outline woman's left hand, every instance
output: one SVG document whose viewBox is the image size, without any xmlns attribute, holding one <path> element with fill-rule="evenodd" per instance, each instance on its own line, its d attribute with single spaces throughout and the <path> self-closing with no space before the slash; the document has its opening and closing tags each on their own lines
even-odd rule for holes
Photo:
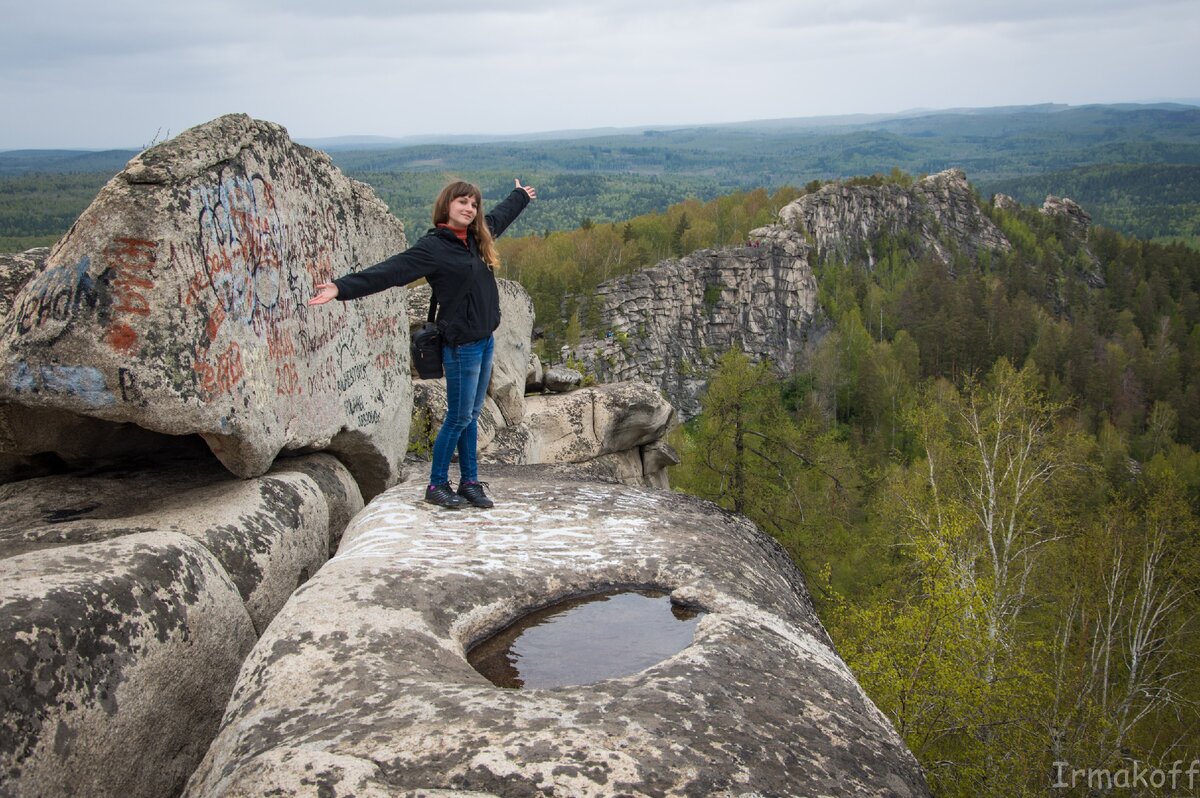
<svg viewBox="0 0 1200 798">
<path fill-rule="evenodd" d="M 515 184 L 515 188 L 525 192 L 531 200 L 535 200 L 537 197 L 536 189 L 532 186 L 522 186 L 519 179 L 514 179 Z"/>
</svg>

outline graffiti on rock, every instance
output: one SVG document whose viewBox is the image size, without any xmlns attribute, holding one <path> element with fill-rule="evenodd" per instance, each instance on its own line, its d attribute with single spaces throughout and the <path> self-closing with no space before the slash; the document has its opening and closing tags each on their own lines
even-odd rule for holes
<svg viewBox="0 0 1200 798">
<path fill-rule="evenodd" d="M 21 292 L 18 301 L 10 316 L 11 322 L 23 336 L 51 321 L 65 322 L 83 306 L 94 310 L 100 302 L 100 285 L 89 273 L 90 259 L 86 255 L 74 264 L 62 264 L 51 266 L 33 277 Z"/>
<path fill-rule="evenodd" d="M 11 390 L 19 394 L 75 397 L 90 407 L 100 407 L 113 404 L 116 400 L 106 383 L 104 376 L 98 369 L 88 366 L 49 364 L 33 364 L 18 362 L 11 373 L 9 381 Z"/>
<path fill-rule="evenodd" d="M 113 349 L 127 354 L 135 351 L 138 339 L 137 333 L 131 323 L 134 317 L 150 315 L 150 303 L 146 296 L 154 287 L 153 272 L 156 262 L 157 242 L 136 238 L 120 237 L 113 240 L 105 252 L 106 273 L 109 277 L 108 284 L 111 294 L 110 319 L 106 339 Z"/>
</svg>

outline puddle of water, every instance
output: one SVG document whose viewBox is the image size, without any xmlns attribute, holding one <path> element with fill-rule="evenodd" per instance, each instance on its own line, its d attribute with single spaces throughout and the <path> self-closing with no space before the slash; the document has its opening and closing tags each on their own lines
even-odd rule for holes
<svg viewBox="0 0 1200 798">
<path fill-rule="evenodd" d="M 500 688 L 543 688 L 585 684 L 637 673 L 669 657 L 689 645 L 702 612 L 671 604 L 668 593 L 651 590 L 622 590 L 576 597 L 533 612 L 470 650 L 467 657 L 472 666 Z"/>
</svg>

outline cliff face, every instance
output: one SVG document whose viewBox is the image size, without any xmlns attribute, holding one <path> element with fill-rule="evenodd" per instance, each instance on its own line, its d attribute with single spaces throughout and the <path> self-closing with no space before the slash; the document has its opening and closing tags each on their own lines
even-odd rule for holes
<svg viewBox="0 0 1200 798">
<path fill-rule="evenodd" d="M 756 246 L 701 251 L 604 284 L 599 289 L 603 335 L 583 342 L 575 352 L 602 382 L 641 380 L 658 386 L 685 418 L 699 413 L 699 398 L 707 376 L 721 354 L 736 345 L 758 358 L 766 358 L 789 370 L 811 332 L 817 307 L 817 286 L 809 261 L 810 247 L 800 235 L 781 230 L 762 237 Z"/>
<path fill-rule="evenodd" d="M 574 354 L 603 381 L 639 379 L 660 387 L 685 419 L 697 415 L 706 377 L 721 354 L 736 344 L 756 359 L 767 358 L 786 374 L 807 345 L 822 333 L 813 265 L 830 259 L 876 267 L 875 244 L 884 237 L 904 243 L 913 257 L 934 259 L 953 269 L 956 255 L 974 259 L 981 251 L 1010 251 L 1011 244 L 983 212 L 962 170 L 950 170 L 922 179 L 910 187 L 893 184 L 830 184 L 783 207 L 777 223 L 751 232 L 752 246 L 701 251 L 601 285 L 596 294 L 601 303 L 601 336 L 583 341 Z"/>
</svg>

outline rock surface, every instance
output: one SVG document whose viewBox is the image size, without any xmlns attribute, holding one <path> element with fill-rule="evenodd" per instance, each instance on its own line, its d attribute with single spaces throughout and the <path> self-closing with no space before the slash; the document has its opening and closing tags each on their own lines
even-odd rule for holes
<svg viewBox="0 0 1200 798">
<path fill-rule="evenodd" d="M 722 353 L 736 345 L 756 357 L 766 357 L 786 372 L 805 347 L 817 308 L 817 284 L 807 257 L 809 246 L 797 234 L 782 230 L 762 246 L 700 251 L 603 284 L 597 292 L 604 329 L 614 331 L 613 337 L 584 342 L 576 349 L 588 370 L 605 382 L 640 380 L 659 387 L 685 419 L 699 413 L 699 400 L 708 374 Z"/>
<path fill-rule="evenodd" d="M 0 487 L 0 794 L 51 796 L 100 795 L 162 796 L 176 794 L 210 743 L 242 658 L 296 588 L 318 570 L 336 546 L 348 521 L 364 504 L 348 469 L 330 455 L 281 459 L 266 476 L 240 481 L 210 458 L 27 480 Z"/>
<path fill-rule="evenodd" d="M 194 540 L 176 532 L 146 532 L 93 543 L 35 551 L 0 560 L 0 794 L 15 796 L 144 796 L 148 798 L 176 794 L 200 760 L 216 730 L 239 667 L 256 637 L 240 593 L 210 552 Z"/>
<path fill-rule="evenodd" d="M 42 269 L 50 250 L 46 247 L 39 247 L 19 253 L 0 253 L 0 323 L 12 308 L 12 299 L 31 277 Z"/>
<path fill-rule="evenodd" d="M 541 392 L 543 388 L 544 372 L 542 363 L 540 358 L 536 353 L 531 353 L 529 362 L 527 367 L 525 387 L 527 393 L 536 392 Z"/>
<path fill-rule="evenodd" d="M 185 791 L 186 796 L 312 795 L 318 785 L 324 794 L 393 795 L 617 796 L 928 795 L 918 764 L 833 650 L 797 572 L 780 547 L 748 523 L 688 497 L 581 480 L 578 473 L 561 468 L 514 469 L 492 479 L 496 509 L 448 513 L 417 501 L 422 485 L 413 480 L 378 497 L 348 528 L 337 556 L 298 591 L 262 637 L 243 667 L 219 735 Z M 623 585 L 657 586 L 672 592 L 673 600 L 705 609 L 691 646 L 640 673 L 588 685 L 538 690 L 505 690 L 495 687 L 466 663 L 466 649 L 529 611 L 567 596 Z"/>
<path fill-rule="evenodd" d="M 367 186 L 345 178 L 325 155 L 292 143 L 283 127 L 232 114 L 196 127 L 135 157 L 101 192 L 17 295 L 0 335 L 0 401 L 62 410 L 172 435 L 200 434 L 220 460 L 237 476 L 262 475 L 282 449 L 328 449 L 343 456 L 369 496 L 398 480 L 406 444 L 411 405 L 403 292 L 388 292 L 357 302 L 308 309 L 313 283 L 372 264 L 406 246 L 402 226 Z"/>
<path fill-rule="evenodd" d="M 658 444 L 677 422 L 676 412 L 658 390 L 644 383 L 630 382 L 588 387 L 569 393 L 526 397 L 526 416 L 521 424 L 498 431 L 490 445 L 480 451 L 482 462 L 516 465 L 524 464 L 581 463 L 612 455 L 622 455 L 623 460 L 608 459 L 600 472 L 616 477 L 627 484 L 664 484 L 666 461 L 651 460 L 660 468 L 655 472 L 645 473 L 641 457 L 641 448 Z"/>
</svg>

